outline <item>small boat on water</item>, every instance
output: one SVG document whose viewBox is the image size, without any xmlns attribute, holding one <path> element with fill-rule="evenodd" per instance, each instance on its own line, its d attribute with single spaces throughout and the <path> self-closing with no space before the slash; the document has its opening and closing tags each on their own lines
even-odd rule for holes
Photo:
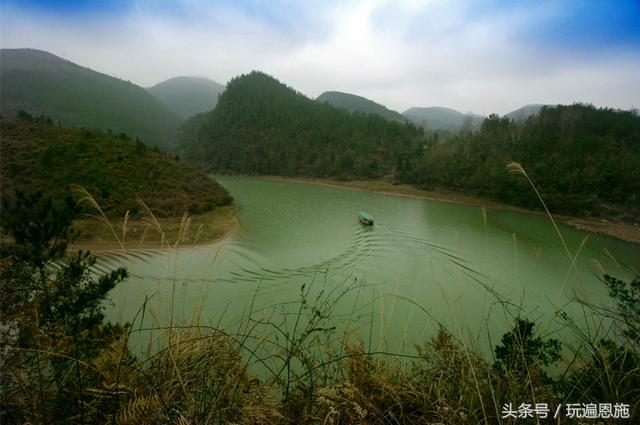
<svg viewBox="0 0 640 425">
<path fill-rule="evenodd" d="M 372 225 L 374 224 L 374 220 L 373 216 L 372 216 L 366 212 L 361 211 L 358 215 L 358 220 L 361 224 L 366 225 Z"/>
</svg>

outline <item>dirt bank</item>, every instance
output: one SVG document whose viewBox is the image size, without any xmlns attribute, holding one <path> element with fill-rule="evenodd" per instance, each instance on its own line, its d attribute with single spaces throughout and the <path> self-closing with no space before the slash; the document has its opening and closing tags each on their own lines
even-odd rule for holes
<svg viewBox="0 0 640 425">
<path fill-rule="evenodd" d="M 477 197 L 460 194 L 455 192 L 422 190 L 407 184 L 395 184 L 386 180 L 358 181 L 340 181 L 325 179 L 299 178 L 293 178 L 274 176 L 260 177 L 271 180 L 306 183 L 351 190 L 374 192 L 388 195 L 418 198 L 441 202 L 453 203 L 466 205 L 483 206 L 494 209 L 546 216 L 546 212 L 529 210 Z M 554 214 L 554 219 L 577 229 L 614 237 L 629 242 L 640 243 L 640 226 L 604 219 L 572 217 Z"/>
</svg>

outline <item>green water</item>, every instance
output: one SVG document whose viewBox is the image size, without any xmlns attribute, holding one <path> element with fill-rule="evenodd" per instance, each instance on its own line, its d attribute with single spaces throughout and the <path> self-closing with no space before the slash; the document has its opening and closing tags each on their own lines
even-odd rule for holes
<svg viewBox="0 0 640 425">
<path fill-rule="evenodd" d="M 581 316 L 575 297 L 594 303 L 608 303 L 606 290 L 597 277 L 598 266 L 619 277 L 631 277 L 630 269 L 640 270 L 640 246 L 564 227 L 560 229 L 574 255 L 584 240 L 574 270 L 553 225 L 544 217 L 488 209 L 484 221 L 482 208 L 338 189 L 301 183 L 268 181 L 241 177 L 219 177 L 219 181 L 232 193 L 240 208 L 241 232 L 221 243 L 171 252 L 133 252 L 125 256 L 102 257 L 102 266 L 125 264 L 132 276 L 113 291 L 109 318 L 135 322 L 138 328 L 197 323 L 232 329 L 241 329 L 248 314 L 277 321 L 297 308 L 303 283 L 311 305 L 320 293 L 321 299 L 340 298 L 333 308 L 341 329 L 360 335 L 365 343 L 400 352 L 433 335 L 441 322 L 462 339 L 488 346 L 487 331 L 495 342 L 511 323 L 505 308 L 537 319 L 546 332 L 563 332 L 555 314 L 560 308 Z M 372 214 L 376 221 L 373 227 L 362 227 L 355 218 L 361 209 Z M 140 331 L 133 339 L 143 346 L 146 337 Z M 144 301 L 144 325 L 141 320 Z"/>
</svg>

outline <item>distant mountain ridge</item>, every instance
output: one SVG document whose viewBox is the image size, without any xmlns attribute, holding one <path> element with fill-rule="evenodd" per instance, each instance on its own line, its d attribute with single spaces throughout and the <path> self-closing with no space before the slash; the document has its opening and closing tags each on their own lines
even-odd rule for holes
<svg viewBox="0 0 640 425">
<path fill-rule="evenodd" d="M 0 110 L 4 116 L 13 116 L 21 109 L 35 115 L 46 115 L 67 125 L 108 130 L 140 138 L 143 142 L 171 151 L 175 133 L 181 121 L 180 117 L 166 108 L 162 103 L 144 89 L 136 85 L 81 66 L 47 52 L 33 49 L 0 49 Z"/>
<path fill-rule="evenodd" d="M 449 138 L 446 143 L 429 143 L 420 155 L 410 155 L 398 163 L 395 176 L 400 182 L 413 184 L 429 189 L 461 190 L 471 194 L 533 209 L 540 209 L 540 195 L 550 210 L 568 215 L 614 217 L 632 223 L 640 223 L 640 158 L 640 118 L 635 111 L 623 111 L 581 104 L 542 107 L 539 113 L 522 122 L 516 122 L 509 117 L 492 114 L 484 120 L 479 131 L 466 133 Z M 514 178 L 506 166 L 514 160 L 522 164 L 529 178 Z M 531 190 L 530 181 L 535 182 L 536 192 Z"/>
<path fill-rule="evenodd" d="M 548 105 L 540 104 L 528 104 L 505 115 L 517 122 L 524 121 L 530 117 L 538 114 L 543 107 Z"/>
<path fill-rule="evenodd" d="M 389 120 L 403 122 L 406 120 L 400 113 L 389 109 L 384 106 L 364 97 L 353 94 L 336 91 L 326 91 L 319 96 L 315 101 L 328 103 L 336 107 L 344 109 L 350 112 L 356 112 L 371 113 L 379 115 Z"/>
<path fill-rule="evenodd" d="M 403 112 L 402 115 L 417 125 L 433 130 L 458 130 L 464 127 L 466 121 L 470 124 L 473 129 L 478 128 L 485 117 L 477 114 L 466 114 L 453 109 L 442 107 L 412 107 Z"/>
<path fill-rule="evenodd" d="M 184 119 L 186 119 L 199 113 L 205 112 L 214 109 L 217 103 L 219 94 L 225 90 L 225 86 L 207 78 L 201 77 L 178 76 L 157 84 L 146 89 L 157 98 L 168 108 Z"/>
</svg>

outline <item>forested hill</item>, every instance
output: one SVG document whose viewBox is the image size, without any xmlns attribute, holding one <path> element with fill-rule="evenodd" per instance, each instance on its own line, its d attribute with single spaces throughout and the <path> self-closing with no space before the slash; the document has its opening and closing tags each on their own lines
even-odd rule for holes
<svg viewBox="0 0 640 425">
<path fill-rule="evenodd" d="M 31 49 L 0 49 L 0 110 L 4 116 L 14 116 L 20 109 L 35 115 L 46 115 L 69 126 L 81 126 L 105 130 L 110 129 L 116 133 L 122 132 L 137 138 L 148 144 L 171 150 L 176 131 L 182 119 L 176 114 L 170 111 L 157 99 L 144 89 L 134 84 L 85 68 L 47 52 Z"/>
<path fill-rule="evenodd" d="M 378 178 L 393 171 L 398 156 L 422 138 L 422 131 L 412 125 L 389 121 L 375 114 L 352 113 L 310 99 L 265 74 L 255 72 L 232 79 L 220 97 L 216 109 L 188 120 L 181 128 L 177 137 L 182 157 L 216 172 L 234 172 L 250 174 L 347 178 Z"/>
<path fill-rule="evenodd" d="M 544 105 L 540 104 L 529 104 L 522 107 L 505 115 L 515 121 L 524 121 L 531 116 L 538 114 Z"/>
<path fill-rule="evenodd" d="M 398 180 L 429 188 L 443 188 L 456 190 L 530 208 L 540 208 L 540 204 L 524 177 L 507 173 L 506 164 L 510 161 L 517 161 L 522 165 L 553 212 L 580 215 L 618 216 L 632 222 L 640 222 L 640 118 L 636 112 L 599 109 L 589 105 L 576 104 L 571 106 L 543 107 L 539 113 L 518 124 L 509 118 L 492 115 L 484 121 L 479 133 L 458 135 L 443 143 L 430 142 L 425 150 L 417 146 L 415 154 L 400 158 L 396 176 Z"/>
<path fill-rule="evenodd" d="M 389 120 L 401 122 L 405 122 L 406 118 L 399 113 L 389 109 L 382 105 L 363 97 L 352 94 L 335 91 L 328 91 L 321 94 L 316 100 L 319 102 L 323 102 L 328 103 L 336 107 L 344 109 L 351 112 L 360 112 L 377 114 Z"/>
<path fill-rule="evenodd" d="M 21 113 L 18 118 L 0 118 L 2 141 L 0 145 L 1 166 L 0 190 L 3 198 L 12 196 L 16 189 L 28 192 L 40 191 L 58 201 L 71 194 L 71 185 L 81 185 L 92 194 L 107 214 L 122 217 L 128 209 L 133 217 L 141 209 L 136 199 L 141 198 L 159 217 L 180 216 L 185 212 L 198 213 L 232 202 L 228 192 L 208 176 L 169 156 L 123 135 L 118 136 L 94 130 L 69 129 L 55 125 L 49 119 L 37 118 Z"/>
<path fill-rule="evenodd" d="M 157 98 L 168 108 L 184 119 L 190 118 L 196 114 L 212 110 L 216 106 L 219 94 L 224 91 L 225 86 L 207 78 L 197 77 L 183 77 L 172 78 L 147 89 L 151 94 Z"/>
</svg>

